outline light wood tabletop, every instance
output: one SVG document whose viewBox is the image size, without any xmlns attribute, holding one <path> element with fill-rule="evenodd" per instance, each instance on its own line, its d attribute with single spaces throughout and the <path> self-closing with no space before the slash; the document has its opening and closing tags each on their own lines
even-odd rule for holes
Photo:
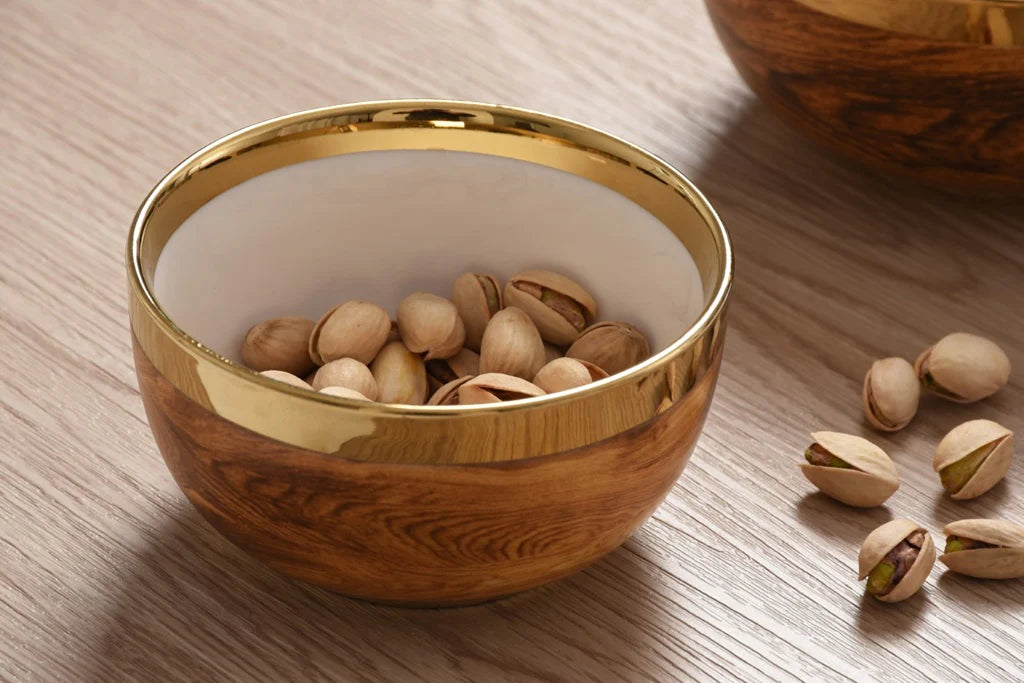
<svg viewBox="0 0 1024 683">
<path fill-rule="evenodd" d="M 16 681 L 357 680 L 512 681 L 731 679 L 756 680 L 1019 680 L 1024 673 L 1024 581 L 973 581 L 936 568 L 920 593 L 901 605 L 879 604 L 856 581 L 857 551 L 867 532 L 892 517 L 911 517 L 942 541 L 941 528 L 953 519 L 994 516 L 1024 522 L 1024 462 L 1015 462 L 1005 482 L 977 500 L 956 503 L 942 493 L 930 461 L 939 438 L 960 421 L 982 416 L 1024 432 L 1024 206 L 954 198 L 878 176 L 832 157 L 787 128 L 756 102 L 721 50 L 700 0 L 346 2 L 265 0 L 184 1 L 4 0 L 0 8 L 0 679 Z M 512 104 L 573 118 L 628 138 L 680 167 L 710 196 L 735 240 L 737 271 L 723 371 L 710 416 L 689 466 L 660 509 L 624 546 L 572 578 L 491 604 L 451 610 L 405 610 L 367 604 L 281 578 L 221 538 L 190 506 L 165 468 L 146 424 L 130 356 L 123 248 L 131 216 L 148 189 L 188 152 L 234 129 L 275 115 L 329 104 L 396 97 L 445 97 Z M 861 381 L 873 358 L 892 355 L 908 357 L 956 329 L 998 340 L 1019 369 L 1008 387 L 989 400 L 966 407 L 927 398 L 911 427 L 890 437 L 869 431 L 860 412 Z M 815 429 L 866 434 L 894 456 L 903 485 L 884 507 L 855 511 L 814 492 L 797 467 Z"/>
</svg>

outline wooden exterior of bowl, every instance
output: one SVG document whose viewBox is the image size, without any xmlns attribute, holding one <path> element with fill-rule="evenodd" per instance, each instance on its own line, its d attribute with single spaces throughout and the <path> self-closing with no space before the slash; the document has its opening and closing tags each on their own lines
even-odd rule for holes
<svg viewBox="0 0 1024 683">
<path fill-rule="evenodd" d="M 740 74 L 765 104 L 801 130 L 843 154 L 877 168 L 945 187 L 983 194 L 1018 195 L 1024 188 L 1024 48 L 1017 44 L 1001 47 L 897 32 L 845 19 L 807 6 L 808 0 L 705 0 L 717 33 Z M 921 27 L 936 30 L 941 19 L 959 15 L 940 9 Z M 984 9 L 985 3 L 974 3 L 972 11 Z M 839 11 L 866 11 L 860 7 L 849 7 Z M 927 3 L 914 5 L 927 11 Z"/>
<path fill-rule="evenodd" d="M 708 369 L 697 383 L 649 422 L 599 443 L 558 454 L 514 461 L 463 465 L 420 465 L 354 461 L 285 444 L 236 425 L 189 399 L 156 370 L 133 336 L 137 374 L 147 414 L 159 448 L 178 485 L 201 514 L 231 542 L 285 575 L 371 601 L 423 606 L 474 603 L 528 589 L 571 574 L 617 547 L 654 512 L 683 470 L 699 434 L 710 402 L 721 359 L 721 344 L 716 342 Z"/>
</svg>

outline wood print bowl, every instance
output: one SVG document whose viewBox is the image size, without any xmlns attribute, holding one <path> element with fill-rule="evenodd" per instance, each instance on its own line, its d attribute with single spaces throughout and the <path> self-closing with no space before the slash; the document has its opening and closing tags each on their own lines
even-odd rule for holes
<svg viewBox="0 0 1024 683">
<path fill-rule="evenodd" d="M 1009 0 L 705 0 L 717 33 L 739 72 L 764 103 L 801 130 L 843 154 L 873 167 L 965 193 L 1019 196 L 1024 188 L 1024 1 Z"/>
<path fill-rule="evenodd" d="M 127 258 L 136 369 L 152 432 L 172 475 L 189 500 L 228 540 L 288 576 L 375 601 L 419 605 L 471 603 L 526 589 L 570 574 L 617 547 L 652 513 L 679 477 L 702 428 L 719 368 L 733 261 L 728 239 L 715 213 L 693 185 L 664 162 L 610 135 L 561 119 L 507 107 L 447 101 L 391 101 L 319 109 L 272 120 L 224 137 L 185 160 L 156 186 L 140 208 L 129 239 Z M 363 403 L 298 389 L 255 374 L 237 363 L 246 328 L 267 317 L 299 314 L 314 318 L 345 299 L 367 298 L 393 310 L 401 296 L 420 289 L 445 294 L 458 274 L 471 269 L 505 278 L 529 266 L 558 269 L 580 280 L 598 299 L 602 318 L 632 320 L 646 329 L 655 352 L 649 360 L 612 377 L 572 391 L 522 401 L 478 406 L 405 406 Z"/>
</svg>

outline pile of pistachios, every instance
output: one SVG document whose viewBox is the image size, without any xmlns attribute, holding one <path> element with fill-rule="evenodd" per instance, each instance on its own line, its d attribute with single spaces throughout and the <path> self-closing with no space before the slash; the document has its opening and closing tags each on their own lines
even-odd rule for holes
<svg viewBox="0 0 1024 683">
<path fill-rule="evenodd" d="M 862 396 L 865 419 L 875 429 L 893 432 L 911 423 L 919 408 L 922 389 L 942 398 L 959 403 L 973 403 L 993 395 L 1008 383 L 1011 371 L 1010 359 L 996 343 L 972 334 L 954 332 L 922 352 L 913 365 L 901 358 L 887 358 L 874 362 L 865 377 Z M 885 451 L 862 437 L 825 431 L 812 434 L 813 443 L 807 448 L 801 468 L 806 478 L 825 494 L 855 508 L 881 506 L 901 485 L 897 467 Z M 932 464 L 944 489 L 955 500 L 974 499 L 992 489 L 1006 474 L 1013 458 L 1013 431 L 987 419 L 973 419 L 954 428 L 938 443 Z M 882 601 L 897 602 L 912 596 L 923 584 L 935 561 L 935 549 L 926 529 L 908 519 L 896 519 L 878 528 L 865 539 L 859 557 L 860 579 L 867 579 L 867 591 Z M 947 524 L 945 554 L 938 558 L 952 571 L 981 578 L 1024 578 L 1024 527 L 1004 520 L 968 519 Z"/>
<path fill-rule="evenodd" d="M 554 393 L 582 386 L 626 369 L 650 357 L 648 338 L 633 324 L 615 321 L 598 321 L 596 300 L 579 283 L 561 274 L 544 270 L 528 270 L 513 276 L 502 290 L 497 279 L 488 274 L 464 273 L 454 281 L 450 299 L 428 292 L 413 292 L 399 303 L 394 322 L 384 308 L 371 302 L 351 300 L 332 308 L 316 322 L 298 317 L 281 317 L 262 322 L 249 329 L 242 346 L 242 360 L 248 367 L 264 375 L 297 387 L 355 400 L 414 405 L 450 405 L 503 402 Z"/>
</svg>

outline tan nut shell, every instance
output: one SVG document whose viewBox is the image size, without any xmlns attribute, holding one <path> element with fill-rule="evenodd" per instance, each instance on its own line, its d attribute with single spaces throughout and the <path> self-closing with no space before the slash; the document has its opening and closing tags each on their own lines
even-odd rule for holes
<svg viewBox="0 0 1024 683">
<path fill-rule="evenodd" d="M 517 283 L 528 282 L 559 293 L 575 301 L 583 310 L 585 324 L 589 324 L 597 315 L 596 301 L 580 284 L 565 276 L 555 272 L 543 270 L 530 270 L 521 272 L 509 279 L 504 294 L 506 305 L 519 307 L 528 314 L 535 324 L 544 340 L 559 346 L 567 346 L 573 343 L 581 333 L 565 318 L 539 299 L 516 287 Z"/>
<path fill-rule="evenodd" d="M 513 392 L 517 395 L 513 398 L 504 400 L 514 400 L 544 395 L 545 393 L 541 388 L 521 378 L 501 373 L 486 373 L 471 379 L 458 388 L 460 404 L 471 404 L 503 402 L 500 398 L 493 393 L 496 390 L 504 392 Z"/>
<path fill-rule="evenodd" d="M 605 321 L 593 324 L 585 330 L 566 352 L 566 356 L 588 361 L 601 368 L 611 375 L 626 369 L 650 357 L 650 348 L 647 339 L 637 327 L 627 323 L 612 321 Z"/>
<path fill-rule="evenodd" d="M 327 312 L 316 324 L 309 338 L 309 356 L 318 365 L 340 358 L 349 357 L 366 364 L 372 361 L 386 341 L 391 328 L 391 321 L 386 311 L 378 305 L 364 301 L 352 300 L 341 304 Z"/>
<path fill-rule="evenodd" d="M 463 346 L 465 339 L 465 328 L 454 304 L 449 300 L 433 294 L 422 292 L 416 292 L 404 298 L 399 304 L 397 311 L 397 318 L 400 335 L 407 348 L 414 353 L 425 353 L 425 360 L 450 357 L 458 352 Z"/>
<path fill-rule="evenodd" d="M 966 519 L 949 523 L 943 531 L 948 536 L 955 536 L 976 540 L 1001 547 L 963 550 L 941 555 L 938 559 L 952 571 L 974 577 L 989 579 L 1008 579 L 1024 577 L 1024 526 L 1003 520 L 991 519 Z"/>
<path fill-rule="evenodd" d="M 281 317 L 262 322 L 250 328 L 245 337 L 241 352 L 243 363 L 248 367 L 256 371 L 273 370 L 285 371 L 297 376 L 306 375 L 315 367 L 308 353 L 309 338 L 315 326 L 313 321 L 298 317 Z"/>
<path fill-rule="evenodd" d="M 875 361 L 866 374 L 862 394 L 865 417 L 871 426 L 884 431 L 897 431 L 910 423 L 918 410 L 920 395 L 920 381 L 912 365 L 903 358 L 892 357 Z"/>
<path fill-rule="evenodd" d="M 364 401 L 370 401 L 370 399 L 358 391 L 342 386 L 329 386 L 319 390 L 319 392 L 328 395 Z"/>
<path fill-rule="evenodd" d="M 520 309 L 513 307 L 507 307 L 493 316 L 484 333 L 481 347 L 480 373 L 500 373 L 517 376 L 523 379 L 532 379 L 544 364 L 544 348 L 540 335 L 531 319 Z"/>
<path fill-rule="evenodd" d="M 883 450 L 865 439 L 849 434 L 823 431 L 810 434 L 815 442 L 856 469 L 839 468 L 801 463 L 801 469 L 806 478 L 825 494 L 848 505 L 859 507 L 870 507 L 881 505 L 899 488 L 900 480 L 895 464 Z"/>
<path fill-rule="evenodd" d="M 414 405 L 422 405 L 426 399 L 428 383 L 424 362 L 419 356 L 410 352 L 401 341 L 386 344 L 369 367 L 377 384 L 379 392 L 378 398 L 379 402 Z"/>
<path fill-rule="evenodd" d="M 546 364 L 535 376 L 533 383 L 548 393 L 553 393 L 570 389 L 588 384 L 593 380 L 590 371 L 581 361 L 570 358 L 558 358 Z"/>
<path fill-rule="evenodd" d="M 442 359 L 437 359 L 432 362 L 439 363 L 444 363 L 457 378 L 468 376 L 473 376 L 479 374 L 480 356 L 473 351 L 467 348 L 463 348 L 456 354 L 450 358 Z M 441 386 L 439 381 L 430 376 L 430 369 L 428 366 L 428 380 L 431 386 L 431 390 L 435 390 Z"/>
<path fill-rule="evenodd" d="M 875 597 L 884 602 L 899 602 L 911 596 L 920 589 L 932 569 L 935 559 L 935 547 L 928 532 L 918 524 L 908 519 L 895 519 L 873 530 L 863 542 L 858 559 L 859 571 L 858 576 L 859 580 L 864 580 L 876 565 L 898 544 L 916 530 L 924 531 L 924 541 L 917 558 L 904 577 L 888 594 Z"/>
<path fill-rule="evenodd" d="M 990 339 L 967 333 L 953 333 L 945 337 L 921 354 L 915 362 L 915 369 L 923 381 L 926 370 L 938 385 L 952 394 L 952 396 L 937 392 L 940 396 L 958 402 L 974 402 L 994 394 L 1008 382 L 1011 371 L 1011 363 L 1004 351 Z"/>
<path fill-rule="evenodd" d="M 938 472 L 982 447 L 992 443 L 996 445 L 971 478 L 956 494 L 950 493 L 951 497 L 958 500 L 964 500 L 974 498 L 988 491 L 1005 476 L 1011 464 L 1013 453 L 1013 432 L 999 424 L 989 420 L 980 419 L 966 422 L 956 427 L 947 434 L 937 446 L 933 462 L 933 469 Z"/>
<path fill-rule="evenodd" d="M 258 373 L 264 376 L 296 387 L 312 390 L 312 387 L 302 379 L 290 373 L 277 370 L 268 370 Z"/>
<path fill-rule="evenodd" d="M 344 387 L 357 392 L 364 396 L 367 400 L 374 401 L 378 398 L 378 388 L 375 380 L 369 368 L 364 364 L 352 358 L 342 358 L 327 363 L 319 368 L 315 375 L 311 384 L 314 390 L 320 391 L 328 387 Z"/>
<path fill-rule="evenodd" d="M 486 292 L 480 282 L 480 277 L 488 280 L 493 285 L 498 301 L 499 311 L 503 306 L 503 299 L 501 287 L 497 279 L 490 275 L 466 272 L 462 274 L 455 280 L 452 290 L 452 300 L 465 327 L 465 346 L 475 351 L 479 351 L 481 347 L 482 336 L 491 317 L 491 312 L 487 302 Z"/>
<path fill-rule="evenodd" d="M 474 378 L 473 374 L 460 377 L 445 384 L 438 388 L 428 400 L 427 405 L 457 405 L 460 403 L 459 392 L 459 387 Z"/>
</svg>

